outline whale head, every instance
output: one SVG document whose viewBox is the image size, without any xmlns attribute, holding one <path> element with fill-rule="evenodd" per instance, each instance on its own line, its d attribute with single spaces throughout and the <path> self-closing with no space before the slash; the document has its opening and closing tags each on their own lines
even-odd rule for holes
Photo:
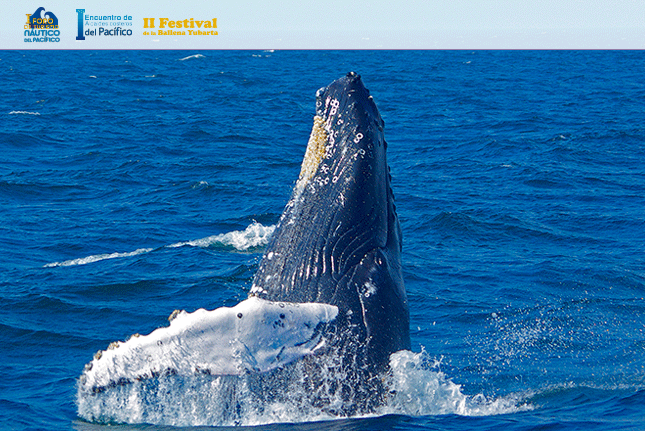
<svg viewBox="0 0 645 431">
<path fill-rule="evenodd" d="M 250 295 L 276 301 L 327 303 L 339 307 L 339 323 L 350 329 L 345 338 L 366 347 L 365 359 L 371 363 L 386 364 L 391 353 L 410 347 L 408 306 L 401 271 L 401 231 L 396 211 L 386 156 L 387 144 L 384 139 L 384 123 L 369 91 L 365 87 L 359 74 L 351 72 L 316 92 L 316 115 L 300 173 L 291 198 L 286 206 L 254 279 Z"/>
</svg>

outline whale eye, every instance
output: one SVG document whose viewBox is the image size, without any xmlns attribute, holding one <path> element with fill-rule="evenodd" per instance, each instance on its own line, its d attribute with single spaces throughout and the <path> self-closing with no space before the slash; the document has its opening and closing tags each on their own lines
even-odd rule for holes
<svg viewBox="0 0 645 431">
<path fill-rule="evenodd" d="M 238 313 L 237 316 L 237 317 L 241 319 L 243 316 L 243 314 L 242 313 Z"/>
</svg>

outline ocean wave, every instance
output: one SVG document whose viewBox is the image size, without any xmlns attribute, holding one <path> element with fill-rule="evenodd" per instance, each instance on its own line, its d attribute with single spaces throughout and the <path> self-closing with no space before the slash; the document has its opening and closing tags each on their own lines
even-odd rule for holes
<svg viewBox="0 0 645 431">
<path fill-rule="evenodd" d="M 189 59 L 204 58 L 205 58 L 205 56 L 201 54 L 194 54 L 196 55 L 192 55 L 179 59 L 179 61 L 184 61 Z"/>
<path fill-rule="evenodd" d="M 219 245 L 228 246 L 240 251 L 246 251 L 250 249 L 266 245 L 270 237 L 275 229 L 275 225 L 265 226 L 256 222 L 254 222 L 243 231 L 233 231 L 223 234 L 210 236 L 205 238 L 171 244 L 163 247 L 166 248 L 175 248 L 187 246 L 206 248 Z M 48 263 L 43 266 L 47 268 L 84 265 L 109 259 L 126 258 L 148 253 L 154 250 L 154 248 L 140 248 L 131 252 L 120 252 L 92 255 L 85 257 L 59 262 Z"/>
<path fill-rule="evenodd" d="M 12 111 L 8 113 L 10 114 L 9 115 L 19 114 L 30 115 L 42 115 L 38 112 L 20 111 Z"/>
<path fill-rule="evenodd" d="M 44 265 L 44 267 L 49 267 L 72 266 L 83 265 L 100 261 L 104 260 L 111 259 L 126 257 L 130 257 L 142 254 L 147 253 L 153 250 L 152 248 L 142 248 L 131 252 L 103 254 L 93 255 L 87 257 L 81 258 L 60 262 L 55 262 Z"/>
</svg>

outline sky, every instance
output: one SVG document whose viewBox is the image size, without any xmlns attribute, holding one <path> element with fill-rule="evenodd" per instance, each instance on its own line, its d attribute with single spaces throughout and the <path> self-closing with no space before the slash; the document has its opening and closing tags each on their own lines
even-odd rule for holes
<svg viewBox="0 0 645 431">
<path fill-rule="evenodd" d="M 645 48 L 645 0 L 533 0 L 434 0 L 394 2 L 390 0 L 321 0 L 317 1 L 303 0 L 186 0 L 163 3 L 157 1 L 93 0 L 58 1 L 28 0 L 4 7 L 0 17 L 0 49 L 641 49 Z M 144 35 L 144 18 L 167 18 L 170 22 L 193 18 L 198 21 L 217 19 L 217 35 Z M 128 36 L 96 35 L 77 40 L 79 8 L 85 9 L 87 15 L 132 17 L 124 28 L 132 32 Z M 24 33 L 27 14 L 32 14 L 40 7 L 53 13 L 59 20 L 59 40 L 54 42 L 26 41 Z M 99 21 L 86 22 L 82 31 L 103 26 Z M 116 27 L 116 21 L 109 21 L 104 30 Z"/>
</svg>

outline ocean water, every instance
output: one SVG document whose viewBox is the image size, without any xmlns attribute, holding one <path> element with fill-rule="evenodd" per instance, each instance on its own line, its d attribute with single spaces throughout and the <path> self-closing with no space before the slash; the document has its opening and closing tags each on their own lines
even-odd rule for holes
<svg viewBox="0 0 645 431">
<path fill-rule="evenodd" d="M 642 52 L 620 51 L 12 51 L 0 53 L 0 357 L 4 378 L 0 379 L 0 428 L 11 430 L 171 429 L 168 425 L 223 425 L 196 411 L 172 423 L 160 415 L 154 425 L 87 423 L 77 405 L 77 380 L 95 352 L 113 342 L 166 325 L 172 311 L 233 306 L 246 297 L 262 253 L 296 181 L 312 123 L 315 91 L 351 70 L 361 73 L 383 116 L 397 209 L 403 230 L 403 268 L 411 315 L 412 350 L 393 358 L 391 383 L 397 394 L 381 415 L 333 420 L 302 408 L 239 421 L 268 430 L 463 430 L 580 430 L 645 429 L 645 236 L 645 58 Z M 187 393 L 173 395 L 168 402 L 191 402 Z"/>
</svg>

